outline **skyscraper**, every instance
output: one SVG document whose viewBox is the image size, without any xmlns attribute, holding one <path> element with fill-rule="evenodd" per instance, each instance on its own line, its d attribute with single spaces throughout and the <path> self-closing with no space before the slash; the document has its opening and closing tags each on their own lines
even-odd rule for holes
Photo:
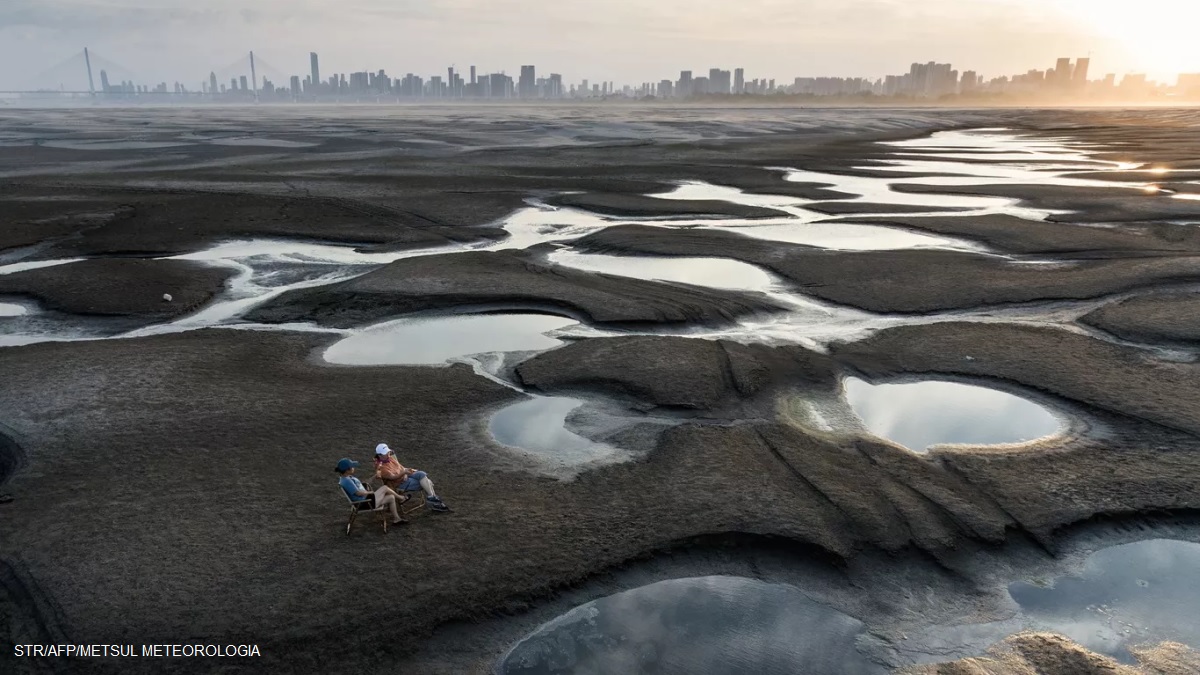
<svg viewBox="0 0 1200 675">
<path fill-rule="evenodd" d="M 738 68 L 734 70 L 733 91 L 734 94 L 741 94 L 745 93 L 744 68 Z"/>
<path fill-rule="evenodd" d="M 712 68 L 709 72 L 707 92 L 705 93 L 729 94 L 731 87 L 731 72 L 717 68 Z"/>
<path fill-rule="evenodd" d="M 214 72 L 210 72 L 209 83 L 209 90 L 214 94 L 218 92 L 218 85 L 216 76 Z"/>
<path fill-rule="evenodd" d="M 1088 73 L 1090 65 L 1090 57 L 1082 57 L 1077 59 L 1073 75 L 1073 86 L 1080 87 L 1086 86 L 1088 79 Z"/>
<path fill-rule="evenodd" d="M 1072 80 L 1073 70 L 1070 58 L 1059 58 L 1054 69 L 1054 84 L 1061 87 L 1065 87 L 1070 84 Z"/>
<path fill-rule="evenodd" d="M 685 71 L 681 71 L 680 78 L 677 84 L 677 95 L 680 97 L 686 97 L 691 96 L 694 92 L 693 73 L 689 70 Z"/>
<path fill-rule="evenodd" d="M 535 66 L 531 65 L 521 65 L 520 74 L 518 85 L 518 94 L 520 98 L 534 98 L 536 95 L 536 81 Z"/>
<path fill-rule="evenodd" d="M 245 91 L 249 91 L 248 82 L 246 76 L 242 75 L 244 76 L 240 76 L 240 90 Z"/>
<path fill-rule="evenodd" d="M 310 52 L 311 80 L 314 89 L 320 86 L 321 80 L 319 75 L 318 56 L 316 52 Z"/>
</svg>

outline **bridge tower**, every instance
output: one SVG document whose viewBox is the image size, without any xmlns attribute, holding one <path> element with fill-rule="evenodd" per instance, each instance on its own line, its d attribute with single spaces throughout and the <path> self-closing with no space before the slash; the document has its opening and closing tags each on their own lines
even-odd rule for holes
<svg viewBox="0 0 1200 675">
<path fill-rule="evenodd" d="M 86 64 L 89 82 L 89 93 L 93 96 L 95 95 L 93 75 L 90 63 L 90 57 L 87 46 L 84 49 L 85 62 Z"/>
<path fill-rule="evenodd" d="M 258 86 L 256 74 L 254 56 L 253 51 L 250 51 L 249 56 L 252 78 L 252 82 L 251 87 L 254 94 L 254 98 L 257 103 L 258 99 Z"/>
</svg>

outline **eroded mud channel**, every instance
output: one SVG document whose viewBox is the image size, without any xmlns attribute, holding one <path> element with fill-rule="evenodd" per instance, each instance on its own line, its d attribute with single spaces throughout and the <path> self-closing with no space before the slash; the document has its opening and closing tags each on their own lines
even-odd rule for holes
<svg viewBox="0 0 1200 675">
<path fill-rule="evenodd" d="M 55 630 L 87 640 L 124 640 L 133 630 L 164 636 L 185 623 L 194 635 L 236 635 L 283 616 L 309 616 L 275 644 L 316 639 L 344 612 L 329 570 L 406 551 L 400 593 L 420 593 L 436 610 L 401 609 L 403 628 L 378 626 L 334 651 L 343 656 L 385 635 L 405 637 L 413 666 L 428 672 L 885 673 L 959 659 L 1037 659 L 1029 650 L 988 656 L 988 648 L 1023 630 L 1060 633 L 1093 657 L 1170 673 L 1189 671 L 1138 650 L 1165 640 L 1200 648 L 1194 609 L 1200 500 L 1200 335 L 1187 319 L 1200 281 L 1200 237 L 1186 119 L 1163 112 L 1150 122 L 1125 113 L 960 114 L 953 126 L 923 115 L 859 118 L 839 141 L 766 127 L 662 158 L 651 149 L 673 126 L 652 118 L 607 131 L 637 142 L 618 149 L 572 141 L 575 121 L 543 121 L 563 135 L 524 147 L 489 129 L 503 152 L 463 153 L 455 174 L 440 169 L 454 143 L 385 130 L 370 143 L 317 124 L 309 135 L 249 132 L 256 122 L 232 120 L 222 132 L 175 118 L 171 132 L 105 140 L 47 130 L 0 169 L 25 192 L 0 200 L 13 224 L 0 243 L 0 441 L 18 445 L 0 542 L 27 555 L 20 576 L 71 596 Z M 395 543 L 361 530 L 338 540 L 327 465 L 346 454 L 364 459 L 377 441 L 390 442 L 406 464 L 427 470 L 461 514 L 411 523 Z M 65 479 L 83 495 L 119 481 L 114 457 L 144 468 L 148 480 L 191 474 L 202 504 L 160 512 L 123 498 L 98 498 L 92 515 L 119 550 L 69 524 L 41 536 L 71 505 L 37 510 L 29 496 Z M 212 523 L 228 521 L 236 484 L 223 484 L 208 462 L 217 450 L 274 479 L 256 502 L 298 498 L 296 518 L 266 523 L 237 561 Z M 75 563 L 86 550 L 174 589 L 181 609 L 121 622 L 142 599 L 102 602 L 131 580 Z M 171 585 L 194 557 L 251 590 L 241 605 L 203 588 Z M 12 604 L 13 626 L 48 626 L 40 603 Z M 94 449 L 86 468 L 49 472 L 82 444 Z M 312 584 L 307 599 L 295 598 L 283 568 Z M 1138 149 L 1128 139 L 1156 124 L 1155 140 Z M 1056 115 L 1081 115 L 1096 123 L 1065 127 Z M 277 468 L 293 464 L 304 474 L 280 479 Z M 830 129 L 850 122 L 815 112 Z M 152 553 L 186 545 L 192 556 Z"/>
</svg>

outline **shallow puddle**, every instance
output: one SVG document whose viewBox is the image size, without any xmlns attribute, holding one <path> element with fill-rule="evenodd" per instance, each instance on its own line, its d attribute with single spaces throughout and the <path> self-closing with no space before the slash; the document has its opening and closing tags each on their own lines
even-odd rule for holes
<svg viewBox="0 0 1200 675">
<path fill-rule="evenodd" d="M 52 140 L 40 142 L 41 146 L 53 148 L 76 150 L 128 150 L 161 149 L 177 147 L 185 147 L 192 144 L 180 142 L 142 141 L 85 141 Z"/>
<path fill-rule="evenodd" d="M 249 137 L 238 137 L 236 138 L 226 138 L 210 139 L 206 142 L 213 145 L 230 146 L 265 147 L 286 148 L 299 148 L 316 147 L 318 143 L 265 138 Z"/>
<path fill-rule="evenodd" d="M 1031 628 L 1061 633 L 1090 649 L 1131 663 L 1132 657 L 1126 648 L 1137 644 L 1175 641 L 1200 649 L 1200 622 L 1196 615 L 1200 602 L 1200 544 L 1160 539 L 1112 547 L 1092 554 L 1075 574 L 1055 579 L 1049 585 L 1020 582 L 1010 585 L 1009 590 Z"/>
<path fill-rule="evenodd" d="M 856 646 L 865 626 L 858 620 L 814 601 L 794 586 L 766 583 L 749 578 L 716 576 L 663 581 L 589 602 L 541 626 L 502 657 L 495 670 L 502 675 L 542 675 L 584 673 L 660 673 L 664 675 L 712 675 L 730 673 L 786 674 L 807 673 L 838 673 L 844 675 L 867 675 L 886 671 L 861 653 Z"/>
<path fill-rule="evenodd" d="M 524 249 L 542 243 L 578 238 L 612 225 L 613 221 L 589 212 L 539 204 L 521 209 L 504 219 L 501 226 L 510 236 L 488 247 L 495 249 Z"/>
<path fill-rule="evenodd" d="M 846 401 L 871 433 L 921 453 L 936 445 L 947 444 L 990 445 L 1021 443 L 1052 435 L 1060 431 L 1063 425 L 1049 410 L 1031 401 L 999 390 L 947 381 L 927 381 L 887 384 L 872 384 L 856 378 L 847 378 L 844 382 Z"/>
<path fill-rule="evenodd" d="M 796 206 L 811 202 L 811 200 L 783 195 L 764 195 L 748 193 L 736 188 L 695 181 L 681 182 L 674 190 L 664 193 L 656 193 L 648 195 L 656 198 L 678 200 L 717 200 L 746 205 L 773 208 Z"/>
<path fill-rule="evenodd" d="M 422 365 L 443 364 L 455 359 L 482 353 L 500 352 L 541 351 L 559 346 L 563 342 L 545 334 L 551 331 L 577 325 L 576 321 L 562 317 L 539 314 L 483 314 L 401 319 L 367 328 L 330 346 L 322 355 L 326 362 L 345 365 Z"/>
<path fill-rule="evenodd" d="M 840 250 L 894 250 L 920 248 L 930 248 L 972 251 L 985 251 L 986 247 L 969 241 L 919 233 L 897 228 L 829 221 L 794 223 L 743 227 L 735 230 L 740 234 L 756 238 Z"/>
<path fill-rule="evenodd" d="M 4 275 L 31 270 L 77 262 L 83 260 L 83 258 L 72 258 L 68 259 L 63 259 L 14 263 L 0 266 L 0 275 Z"/>
<path fill-rule="evenodd" d="M 12 317 L 25 315 L 28 311 L 26 307 L 18 304 L 6 303 L 0 303 L 0 317 Z"/>
<path fill-rule="evenodd" d="M 566 429 L 566 417 L 585 403 L 581 400 L 567 397 L 532 396 L 528 399 L 505 407 L 493 415 L 489 423 L 489 431 L 498 442 L 504 445 L 526 451 L 552 463 L 568 466 L 576 466 L 601 461 L 620 452 L 611 446 L 593 441 Z"/>
<path fill-rule="evenodd" d="M 880 205 L 874 213 L 886 214 L 888 205 L 929 207 L 931 212 L 942 208 L 983 210 L 1001 208 L 1010 204 L 1013 200 L 1004 198 L 964 195 L 949 195 L 926 193 L 918 194 L 893 191 L 892 185 L 898 183 L 920 183 L 922 179 L 902 178 L 882 178 L 839 175 L 803 170 L 791 170 L 785 179 L 792 182 L 807 182 L 833 183 L 833 190 L 856 194 L 856 198 L 838 201 L 839 205 L 860 202 Z M 985 183 L 988 179 L 979 179 L 980 184 Z"/>
<path fill-rule="evenodd" d="M 775 286 L 775 282 L 767 272 L 753 265 L 728 259 L 713 258 L 631 256 L 617 256 L 579 253 L 560 249 L 547 257 L 553 263 L 573 268 L 615 275 L 644 279 L 675 282 L 716 288 L 768 292 Z"/>
</svg>

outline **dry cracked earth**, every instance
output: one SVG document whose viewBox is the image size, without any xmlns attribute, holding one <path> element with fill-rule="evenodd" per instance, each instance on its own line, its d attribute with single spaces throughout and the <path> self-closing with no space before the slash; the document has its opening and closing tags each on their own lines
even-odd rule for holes
<svg viewBox="0 0 1200 675">
<path fill-rule="evenodd" d="M 13 499 L 0 505 L 0 633 L 5 643 L 257 643 L 262 658 L 171 661 L 176 672 L 615 672 L 599 644 L 574 637 L 569 658 L 523 638 L 574 607 L 675 578 L 724 577 L 791 586 L 859 631 L 844 655 L 810 663 L 807 672 L 1032 673 L 1199 673 L 1195 615 L 1182 617 L 1182 636 L 1149 632 L 1142 644 L 1113 647 L 1023 619 L 1007 584 L 1079 573 L 1094 552 L 1160 539 L 1200 543 L 1200 301 L 1200 123 L 1192 110 L 862 110 L 464 107 L 450 108 L 3 111 L 0 115 L 0 491 Z M 910 448 L 868 430 L 844 402 L 847 377 L 874 383 L 948 380 L 1020 395 L 1055 412 L 1061 431 L 1027 443 Z M 575 327 L 544 345 L 501 349 L 491 357 L 331 363 L 322 354 L 375 326 L 506 313 L 561 316 Z M 453 514 L 422 513 L 385 535 L 372 518 L 361 518 L 349 536 L 331 468 L 343 455 L 365 460 L 381 439 L 434 478 Z M 161 672 L 162 661 L 9 657 L 4 672 Z M 564 416 L 521 418 L 545 443 L 501 442 L 494 417 L 518 403 L 567 399 L 582 402 Z M 980 129 L 1024 140 L 1024 156 L 929 143 Z M 702 267 L 686 283 L 656 269 L 715 259 L 761 286 Z M 665 649 L 623 665 L 624 672 L 685 672 Z M 797 661 L 754 662 L 757 672 L 797 672 Z M 798 644 L 822 640 L 820 632 L 779 637 Z M 980 175 L 937 182 L 969 165 Z M 955 630 L 991 625 L 968 640 Z"/>
</svg>

